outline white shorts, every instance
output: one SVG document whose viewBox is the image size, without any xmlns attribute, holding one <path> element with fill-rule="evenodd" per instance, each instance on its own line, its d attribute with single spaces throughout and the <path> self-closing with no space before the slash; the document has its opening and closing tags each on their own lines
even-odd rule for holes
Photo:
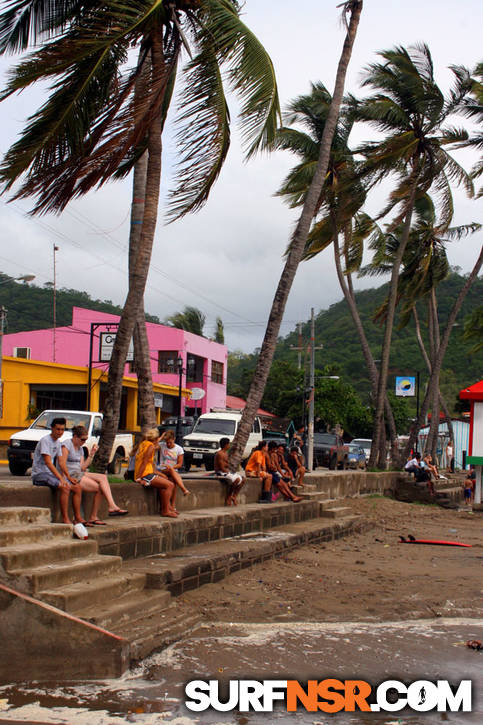
<svg viewBox="0 0 483 725">
<path fill-rule="evenodd" d="M 243 480 L 242 476 L 241 475 L 237 473 L 227 472 L 217 472 L 216 474 L 217 476 L 225 478 L 233 484 L 241 484 Z"/>
</svg>

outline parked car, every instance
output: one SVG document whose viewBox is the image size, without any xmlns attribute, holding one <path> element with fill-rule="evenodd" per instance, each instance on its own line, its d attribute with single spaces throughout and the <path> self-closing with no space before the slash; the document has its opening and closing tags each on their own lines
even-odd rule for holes
<svg viewBox="0 0 483 725">
<path fill-rule="evenodd" d="M 61 442 L 72 437 L 72 427 L 82 425 L 88 429 L 88 439 L 84 447 L 87 456 L 94 443 L 97 445 L 102 428 L 103 414 L 98 412 L 63 410 L 46 410 L 26 429 L 12 435 L 10 439 L 7 454 L 11 475 L 23 476 L 31 466 L 33 453 L 39 440 L 50 432 L 52 419 L 61 417 L 66 419 L 66 430 L 62 437 Z M 108 469 L 110 473 L 118 475 L 121 471 L 122 460 L 126 459 L 132 446 L 132 435 L 120 433 L 116 435 L 112 450 Z"/>
<path fill-rule="evenodd" d="M 356 445 L 364 449 L 365 455 L 366 465 L 369 460 L 372 443 L 372 439 L 356 438 L 351 441 L 351 444 Z"/>
<path fill-rule="evenodd" d="M 344 444 L 342 439 L 338 434 L 322 433 L 314 433 L 314 453 L 313 457 L 314 467 L 325 466 L 332 470 L 337 468 L 346 469 L 348 464 L 348 446 Z"/>
<path fill-rule="evenodd" d="M 190 416 L 184 416 L 180 418 L 181 424 L 181 437 L 185 436 L 192 432 L 195 422 L 195 418 Z M 176 432 L 177 422 L 178 418 L 176 416 L 170 417 L 164 420 L 158 427 L 160 434 L 168 430 L 172 430 Z"/>
<path fill-rule="evenodd" d="M 231 411 L 218 411 L 201 415 L 196 422 L 192 432 L 183 438 L 184 458 L 184 468 L 188 472 L 192 464 L 199 465 L 204 464 L 206 470 L 213 470 L 215 453 L 219 448 L 219 442 L 222 437 L 226 437 L 231 441 L 234 437 L 241 418 L 241 412 Z M 260 419 L 256 416 L 243 455 L 243 459 L 247 459 L 253 450 L 262 439 L 262 431 Z"/>
<path fill-rule="evenodd" d="M 366 464 L 366 456 L 365 452 L 363 448 L 357 444 L 350 443 L 348 447 L 348 464 L 350 468 L 365 468 Z"/>
<path fill-rule="evenodd" d="M 274 440 L 281 444 L 287 445 L 289 438 L 287 434 L 282 432 L 269 430 L 270 429 L 263 429 L 262 433 L 263 437 L 263 440 L 269 441 Z"/>
</svg>

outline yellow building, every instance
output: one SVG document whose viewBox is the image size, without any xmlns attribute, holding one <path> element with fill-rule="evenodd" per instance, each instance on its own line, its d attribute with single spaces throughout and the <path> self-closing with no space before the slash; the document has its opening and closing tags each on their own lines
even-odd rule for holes
<svg viewBox="0 0 483 725">
<path fill-rule="evenodd" d="M 86 410 L 88 375 L 88 368 L 7 356 L 2 359 L 2 375 L 4 383 L 3 402 L 3 415 L 0 419 L 0 443 L 6 443 L 12 434 L 27 427 L 38 414 L 46 409 L 61 409 Z M 137 378 L 124 377 L 119 430 L 135 431 L 140 429 L 138 417 L 138 401 Z M 169 415 L 177 413 L 178 397 L 178 387 L 153 382 L 158 422 Z M 107 372 L 93 367 L 92 372 L 91 399 L 90 410 L 101 412 L 106 393 Z M 190 397 L 192 391 L 182 388 L 182 397 Z"/>
</svg>

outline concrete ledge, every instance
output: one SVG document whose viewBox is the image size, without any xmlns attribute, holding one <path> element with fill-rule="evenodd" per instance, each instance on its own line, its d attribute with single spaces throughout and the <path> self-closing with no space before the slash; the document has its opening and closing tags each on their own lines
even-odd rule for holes
<svg viewBox="0 0 483 725">
<path fill-rule="evenodd" d="M 124 639 L 4 585 L 0 583 L 0 638 L 2 653 L 0 660 L 0 682 L 5 683 L 28 680 L 51 681 L 119 677 L 129 666 L 129 643 Z"/>
<path fill-rule="evenodd" d="M 171 552 L 185 547 L 217 541 L 254 532 L 318 518 L 320 511 L 319 501 L 303 501 L 296 504 L 289 502 L 277 503 L 269 505 L 251 504 L 231 508 L 225 507 L 187 512 L 177 519 L 142 517 L 127 517 L 115 520 L 110 526 L 89 529 L 90 537 L 98 541 L 99 553 L 121 556 L 124 560 Z"/>
<path fill-rule="evenodd" d="M 235 572 L 283 555 L 291 550 L 305 545 L 331 541 L 370 529 L 375 525 L 359 517 L 352 516 L 338 522 L 322 522 L 318 520 L 289 525 L 280 530 L 275 529 L 245 537 L 234 538 L 207 545 L 191 547 L 178 550 L 174 556 L 155 556 L 148 559 L 132 561 L 125 565 L 125 570 L 143 573 L 147 578 L 147 586 L 156 589 L 167 589 L 174 597 L 209 583 L 215 583 Z"/>
<path fill-rule="evenodd" d="M 332 472 L 320 469 L 306 476 L 307 483 L 316 485 L 316 490 L 324 493 L 331 499 L 350 497 L 370 493 L 393 495 L 402 474 L 397 472 L 371 473 L 352 471 L 342 471 Z M 29 478 L 24 481 L 0 482 L 0 507 L 23 506 L 32 506 L 50 508 L 53 521 L 61 521 L 56 493 L 45 487 L 34 487 Z M 223 506 L 226 493 L 226 485 L 217 478 L 193 478 L 185 477 L 184 481 L 187 488 L 191 491 L 191 495 L 184 497 L 178 491 L 177 498 L 177 508 L 182 512 Z M 158 514 L 158 504 L 156 492 L 145 488 L 133 482 L 111 483 L 114 497 L 118 505 L 129 510 L 131 515 L 140 516 L 152 516 Z M 261 485 L 258 479 L 248 479 L 240 496 L 240 504 L 256 503 L 260 495 Z M 89 515 L 92 504 L 92 494 L 85 494 L 83 498 L 84 512 Z M 104 501 L 100 509 L 101 517 L 107 517 L 107 507 Z"/>
</svg>

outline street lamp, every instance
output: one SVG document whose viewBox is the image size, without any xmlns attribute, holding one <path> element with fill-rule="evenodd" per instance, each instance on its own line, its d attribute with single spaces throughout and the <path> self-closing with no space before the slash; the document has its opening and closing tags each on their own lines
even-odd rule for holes
<svg viewBox="0 0 483 725">
<path fill-rule="evenodd" d="M 0 418 L 3 418 L 3 388 L 2 371 L 3 349 L 3 338 L 7 311 L 3 305 L 0 308 Z M 11 280 L 13 279 L 1 280 L 0 285 L 4 284 L 11 281 L 18 281 L 29 282 L 36 278 L 34 274 L 27 274 Z"/>
</svg>

